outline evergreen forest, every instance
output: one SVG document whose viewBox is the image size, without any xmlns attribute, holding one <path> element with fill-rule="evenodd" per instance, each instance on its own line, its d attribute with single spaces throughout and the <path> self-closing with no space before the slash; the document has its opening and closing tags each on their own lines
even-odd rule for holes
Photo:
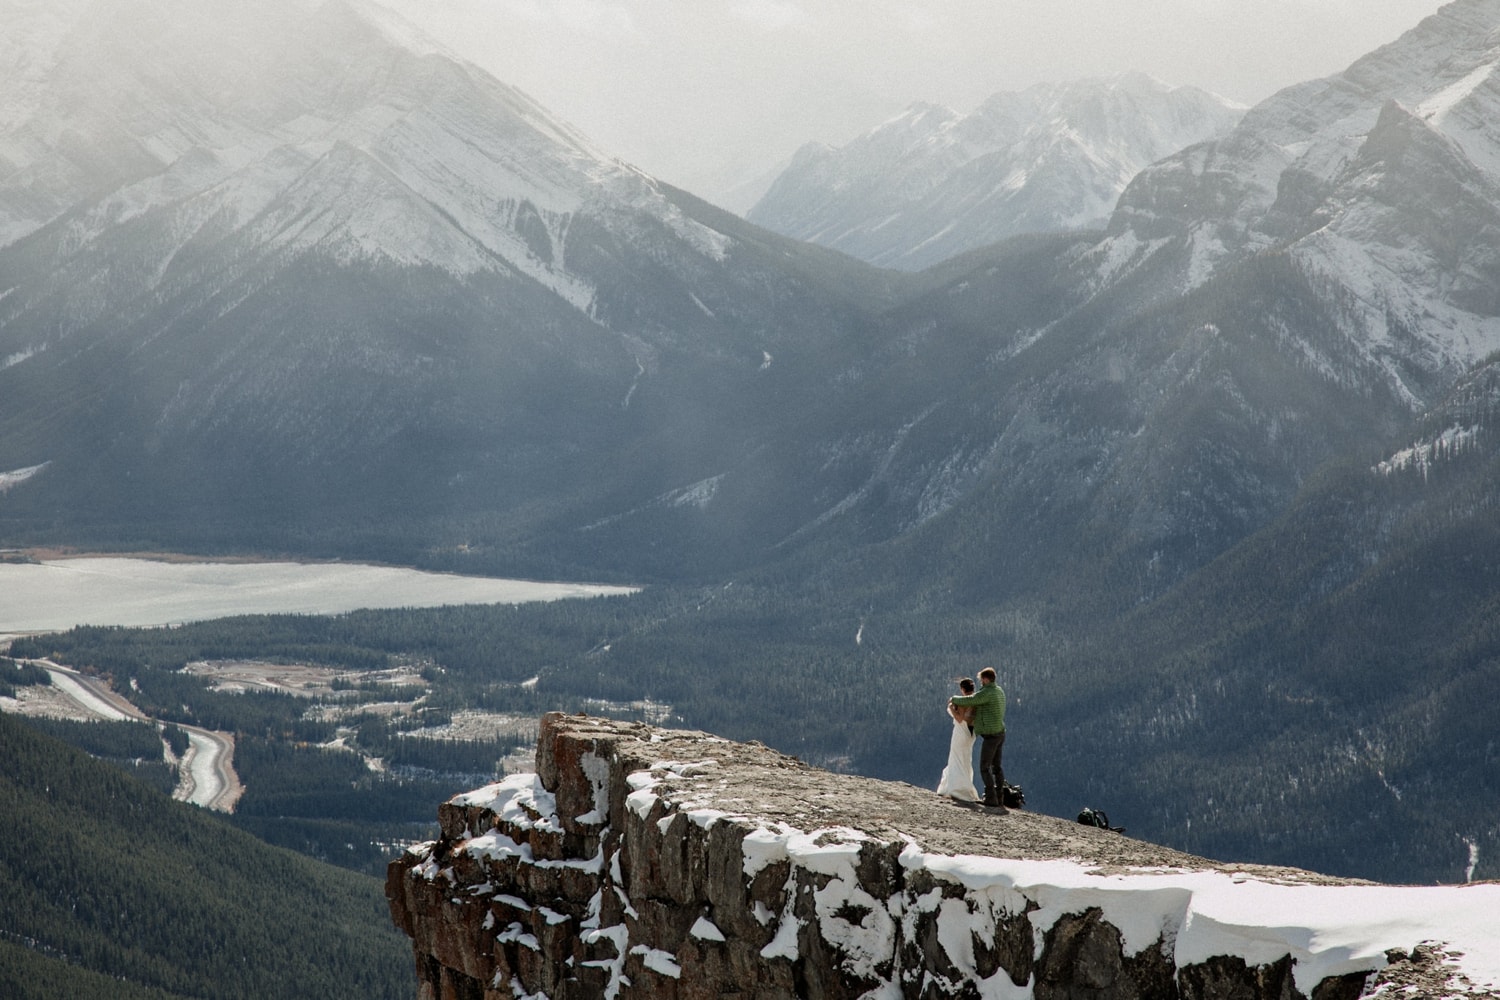
<svg viewBox="0 0 1500 1000">
<path fill-rule="evenodd" d="M 0 929 L 0 995 L 53 1000 L 93 996 L 135 998 L 202 997 L 241 998 L 290 997 L 406 998 L 412 992 L 409 948 L 389 922 L 380 881 L 265 844 L 204 810 L 178 803 L 105 762 L 96 760 L 9 714 L 0 719 Z"/>
</svg>

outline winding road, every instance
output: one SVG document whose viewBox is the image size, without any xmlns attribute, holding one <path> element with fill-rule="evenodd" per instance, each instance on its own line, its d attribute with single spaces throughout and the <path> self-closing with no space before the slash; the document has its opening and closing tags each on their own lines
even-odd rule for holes
<svg viewBox="0 0 1500 1000">
<path fill-rule="evenodd" d="M 189 737 L 189 746 L 179 762 L 179 781 L 172 798 L 222 812 L 232 812 L 244 790 L 233 767 L 234 740 L 233 735 L 180 724 Z M 66 696 L 81 709 L 98 718 L 111 721 L 141 721 L 156 725 L 157 721 L 144 714 L 102 680 L 49 660 L 31 660 L 48 671 L 54 688 Z"/>
<path fill-rule="evenodd" d="M 179 784 L 172 794 L 174 798 L 223 812 L 232 812 L 243 790 L 232 765 L 234 748 L 233 735 L 187 726 L 181 726 L 189 735 L 189 747 L 181 759 Z"/>
</svg>

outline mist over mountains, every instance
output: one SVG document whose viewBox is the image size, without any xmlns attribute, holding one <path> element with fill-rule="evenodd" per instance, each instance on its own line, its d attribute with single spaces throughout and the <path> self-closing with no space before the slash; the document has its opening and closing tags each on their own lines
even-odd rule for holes
<svg viewBox="0 0 1500 1000">
<path fill-rule="evenodd" d="M 579 509 L 571 528 L 723 471 L 773 409 L 770 400 L 835 363 L 822 353 L 850 333 L 864 310 L 850 303 L 885 284 L 834 256 L 783 243 L 603 156 L 516 91 L 443 54 L 409 46 L 376 6 L 284 4 L 271 13 L 239 7 L 227 23 L 191 4 L 99 5 L 61 45 L 34 95 L 7 112 L 2 271 L 10 278 L 0 309 L 9 380 L 5 468 L 47 468 L 15 501 L 34 491 L 38 511 L 81 509 L 178 533 L 227 502 L 249 537 L 300 522 L 310 530 L 387 517 L 426 520 L 416 533 L 466 542 L 474 515 L 499 516 L 501 533 L 534 532 L 553 504 Z"/>
<path fill-rule="evenodd" d="M 382 8 L 357 0 L 206 8 L 181 0 L 0 6 L 0 40 L 26 54 L 0 108 L 0 468 L 2 540 L 356 556 L 454 568 L 682 583 L 752 579 L 810 617 L 835 604 L 968 655 L 998 655 L 1021 688 L 1051 795 L 1171 784 L 1172 803 L 1132 829 L 1200 852 L 1309 850 L 1299 818 L 1398 772 L 1407 775 L 1403 811 L 1367 819 L 1392 865 L 1432 838 L 1496 845 L 1495 756 L 1472 723 L 1452 748 L 1441 720 L 1500 691 L 1489 613 L 1496 557 L 1487 357 L 1500 345 L 1499 0 L 1459 0 L 1339 75 L 1290 88 L 1246 112 L 1136 79 L 1029 92 L 1030 120 L 999 99 L 968 118 L 921 108 L 835 154 L 806 153 L 751 215 L 766 221 L 778 201 L 820 241 L 903 238 L 857 254 L 924 271 L 885 270 L 743 221 L 611 158 L 516 90 L 429 44 Z M 760 644 L 761 608 L 737 605 L 734 619 L 692 619 L 666 671 L 735 670 Z M 932 732 L 891 725 L 869 757 L 829 742 L 817 751 L 912 780 Z M 1400 659 L 1376 654 L 1376 626 L 1411 612 L 1423 623 Z M 1244 781 L 1252 733 L 1277 734 L 1275 781 Z M 1215 814 L 1220 838 L 1178 820 L 1214 792 L 1245 807 Z M 1091 127 L 1027 132 L 1067 99 L 1089 109 Z M 835 712 L 835 693 L 797 691 L 793 723 Z M 1399 714 L 1403 741 L 1365 740 L 1368 727 Z M 1080 725 L 1105 735 L 1107 751 L 1070 744 Z M 836 655 L 820 630 L 798 663 Z M 1000 200 L 1013 212 L 1003 225 L 978 209 Z M 1447 576 L 1454 552 L 1471 559 L 1469 575 Z"/>
</svg>

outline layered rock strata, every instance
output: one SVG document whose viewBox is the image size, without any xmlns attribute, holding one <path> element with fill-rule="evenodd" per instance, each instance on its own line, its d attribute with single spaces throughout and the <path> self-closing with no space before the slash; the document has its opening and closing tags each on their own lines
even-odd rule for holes
<svg viewBox="0 0 1500 1000">
<path fill-rule="evenodd" d="M 848 998 L 1008 997 L 1066 998 L 1355 998 L 1393 974 L 1462 991 L 1433 949 L 1385 952 L 1304 928 L 1286 911 L 1274 927 L 1240 926 L 1222 900 L 1231 884 L 1278 894 L 1269 905 L 1284 912 L 1309 892 L 1360 885 L 1287 869 L 1224 866 L 1050 817 L 964 806 L 912 786 L 828 773 L 754 743 L 586 717 L 549 714 L 542 721 L 536 770 L 455 798 L 440 806 L 441 839 L 412 849 L 390 866 L 387 890 L 395 923 L 413 939 L 420 1000 L 631 998 Z"/>
</svg>

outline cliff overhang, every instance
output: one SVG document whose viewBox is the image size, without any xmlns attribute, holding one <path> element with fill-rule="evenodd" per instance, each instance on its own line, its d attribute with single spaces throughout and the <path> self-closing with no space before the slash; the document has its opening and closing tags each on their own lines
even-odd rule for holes
<svg viewBox="0 0 1500 1000">
<path fill-rule="evenodd" d="M 1499 995 L 1500 972 L 1481 956 L 1500 952 L 1500 930 L 1473 926 L 1475 914 L 1500 912 L 1500 885 L 1404 889 L 1329 878 L 1293 869 L 1224 865 L 1047 816 L 962 805 L 908 785 L 828 773 L 754 743 L 736 743 L 706 734 L 552 713 L 542 719 L 536 770 L 460 796 L 440 806 L 441 839 L 413 848 L 389 867 L 387 890 L 393 919 L 413 940 L 420 1000 L 631 998 L 1056 998 L 1353 998 L 1391 989 L 1403 996 Z"/>
</svg>

